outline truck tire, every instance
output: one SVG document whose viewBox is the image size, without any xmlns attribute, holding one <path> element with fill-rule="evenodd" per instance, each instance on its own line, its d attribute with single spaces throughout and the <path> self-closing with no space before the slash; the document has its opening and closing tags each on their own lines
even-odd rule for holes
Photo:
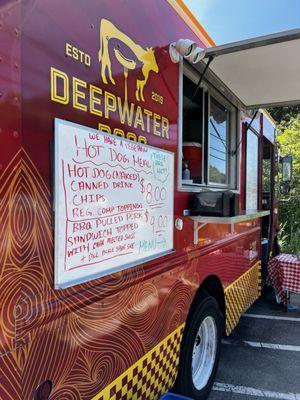
<svg viewBox="0 0 300 400">
<path fill-rule="evenodd" d="M 218 304 L 215 298 L 208 296 L 199 304 L 188 323 L 185 330 L 181 347 L 178 377 L 176 384 L 176 391 L 183 395 L 199 400 L 203 400 L 207 399 L 213 385 L 216 374 L 219 361 L 223 323 L 223 318 Z"/>
</svg>

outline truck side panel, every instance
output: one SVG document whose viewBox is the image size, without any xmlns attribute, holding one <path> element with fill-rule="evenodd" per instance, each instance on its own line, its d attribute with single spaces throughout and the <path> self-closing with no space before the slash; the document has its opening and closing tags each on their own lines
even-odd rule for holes
<svg viewBox="0 0 300 400">
<path fill-rule="evenodd" d="M 53 163 L 50 150 L 54 135 L 54 118 L 60 118 L 137 140 L 174 152 L 177 159 L 178 113 L 178 66 L 172 63 L 168 54 L 169 43 L 183 36 L 200 41 L 167 2 L 163 0 L 119 2 L 117 8 L 108 0 L 76 0 L 38 0 L 18 3 L 8 1 L 0 10 L 6 21 L 7 41 L 1 43 L 1 53 L 11 61 L 1 71 L 1 78 L 5 83 L 5 96 L 0 97 L 0 104 L 7 125 L 0 134 L 0 192 L 0 269 L 0 343 L 2 355 L 0 363 L 0 397 L 7 399 L 32 399 L 35 388 L 47 378 L 54 383 L 53 400 L 65 397 L 77 400 L 127 398 L 156 398 L 174 383 L 182 332 L 194 295 L 206 277 L 214 275 L 227 287 L 248 271 L 259 259 L 259 252 L 251 259 L 248 254 L 254 243 L 260 242 L 260 225 L 258 220 L 240 224 L 232 235 L 229 226 L 207 226 L 200 231 L 198 245 L 194 245 L 193 221 L 182 215 L 183 209 L 189 208 L 190 193 L 174 192 L 175 217 L 183 218 L 184 229 L 174 233 L 174 253 L 118 273 L 64 290 L 53 290 L 53 242 L 52 175 Z M 129 71 L 126 83 L 124 68 L 117 60 L 113 48 L 124 54 L 125 61 L 134 60 L 136 68 Z M 130 392 L 130 387 L 142 377 L 147 376 L 144 388 Z M 154 380 L 152 372 L 158 364 L 159 380 Z"/>
<path fill-rule="evenodd" d="M 22 175 L 21 136 L 21 58 L 20 54 L 21 40 L 20 7 L 16 4 L 7 3 L 0 7 L 0 112 L 1 116 L 0 129 L 0 399 L 20 399 L 21 371 L 16 350 L 15 329 L 16 306 L 21 296 L 22 259 L 23 251 L 21 238 L 26 232 L 19 206 L 24 204 L 21 187 Z"/>
</svg>

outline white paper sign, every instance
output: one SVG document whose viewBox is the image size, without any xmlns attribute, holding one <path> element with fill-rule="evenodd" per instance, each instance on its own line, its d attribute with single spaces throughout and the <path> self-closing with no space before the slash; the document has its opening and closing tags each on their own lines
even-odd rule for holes
<svg viewBox="0 0 300 400">
<path fill-rule="evenodd" d="M 174 190 L 174 154 L 160 149 L 103 133 L 93 129 L 65 121 L 56 119 L 55 124 L 55 288 L 64 288 L 118 271 L 165 254 L 173 249 L 173 212 Z"/>
</svg>

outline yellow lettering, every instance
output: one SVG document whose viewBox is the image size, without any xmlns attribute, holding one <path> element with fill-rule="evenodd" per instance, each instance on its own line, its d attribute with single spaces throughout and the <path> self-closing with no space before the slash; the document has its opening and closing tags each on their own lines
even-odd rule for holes
<svg viewBox="0 0 300 400">
<path fill-rule="evenodd" d="M 134 124 L 134 128 L 137 128 L 139 124 L 140 125 L 142 130 L 144 131 L 145 130 L 144 123 L 142 115 L 142 110 L 140 106 L 138 106 L 136 112 Z"/>
<path fill-rule="evenodd" d="M 125 138 L 125 134 L 123 130 L 118 128 L 115 128 L 113 132 L 113 134 L 121 137 Z"/>
<path fill-rule="evenodd" d="M 85 64 L 86 66 L 90 66 L 91 64 L 91 59 L 90 55 L 86 54 L 85 55 Z"/>
<path fill-rule="evenodd" d="M 137 138 L 136 134 L 132 133 L 133 132 L 128 132 L 126 136 L 126 138 L 133 141 L 137 141 Z"/>
<path fill-rule="evenodd" d="M 78 50 L 74 45 L 73 47 L 73 58 L 76 60 L 80 59 L 79 58 L 78 54 Z"/>
<path fill-rule="evenodd" d="M 147 144 L 147 138 L 141 135 L 137 137 L 137 136 L 135 133 L 129 132 L 125 135 L 124 131 L 122 129 L 116 128 L 113 130 L 113 134 L 120 137 L 129 139 L 130 140 L 137 141 L 144 144 Z M 105 133 L 112 134 L 111 129 L 108 125 L 100 123 L 98 125 L 98 130 Z"/>
<path fill-rule="evenodd" d="M 99 105 L 101 105 L 101 100 L 100 98 L 95 96 L 95 94 L 96 94 L 102 95 L 102 89 L 99 88 L 91 84 L 90 87 L 90 112 L 101 117 L 102 115 L 102 111 L 94 106 Z"/>
<path fill-rule="evenodd" d="M 146 137 L 142 136 L 141 134 L 139 137 L 138 135 L 138 142 L 145 144 L 147 144 L 147 140 Z"/>
<path fill-rule="evenodd" d="M 62 104 L 68 104 L 69 102 L 69 79 L 67 75 L 63 72 L 53 67 L 51 67 L 51 100 Z M 61 78 L 63 85 L 63 94 L 58 94 L 57 80 Z"/>
<path fill-rule="evenodd" d="M 72 57 L 72 51 L 71 53 L 72 47 L 72 45 L 68 43 L 66 43 L 66 55 L 70 57 Z"/>
<path fill-rule="evenodd" d="M 125 100 L 122 106 L 122 101 L 120 97 L 117 97 L 118 105 L 118 109 L 120 121 L 123 124 L 127 123 L 128 127 L 132 125 L 133 114 L 134 110 L 134 104 L 132 103 L 130 103 L 130 110 L 129 112 L 128 102 L 126 101 Z"/>
<path fill-rule="evenodd" d="M 87 111 L 87 106 L 79 102 L 79 99 L 85 99 L 85 93 L 79 90 L 79 87 L 87 88 L 87 83 L 79 79 L 80 78 L 73 77 L 73 107 L 84 111 Z"/>
<path fill-rule="evenodd" d="M 84 62 L 83 61 L 84 52 L 82 50 L 78 50 L 80 55 L 80 62 Z"/>
<path fill-rule="evenodd" d="M 98 123 L 98 130 L 99 130 L 103 132 L 111 134 L 111 130 L 109 126 L 101 123 Z"/>
<path fill-rule="evenodd" d="M 153 131 L 154 135 L 159 136 L 161 136 L 161 134 L 159 130 L 157 129 L 160 125 L 160 123 L 156 121 L 159 120 L 160 120 L 161 117 L 158 114 L 154 113 L 153 116 Z"/>
<path fill-rule="evenodd" d="M 109 113 L 112 112 L 116 111 L 116 97 L 112 94 L 108 92 L 105 92 L 105 118 L 109 119 Z"/>
<path fill-rule="evenodd" d="M 138 129 L 162 138 L 169 139 L 170 122 L 166 117 L 162 116 L 140 106 L 129 102 L 99 87 L 82 80 L 74 76 L 69 78 L 66 73 L 51 66 L 50 72 L 51 82 L 51 100 L 65 105 L 70 103 L 70 91 L 72 90 L 73 100 L 71 105 L 75 108 L 103 118 L 109 119 L 113 117 L 115 121 L 114 125 L 117 125 L 118 119 L 121 124 L 130 126 L 133 132 L 129 132 L 125 129 L 116 128 L 114 129 L 105 124 L 99 123 L 98 129 L 106 133 L 112 133 L 118 136 L 143 143 L 147 143 L 146 137 L 135 133 L 133 128 Z M 89 64 L 90 62 L 85 53 L 77 49 L 69 43 L 65 43 L 65 49 L 66 55 L 74 58 L 74 54 L 80 54 L 80 58 L 84 58 L 84 63 Z"/>
<path fill-rule="evenodd" d="M 164 137 L 168 139 L 169 139 L 169 120 L 167 118 L 163 117 L 162 118 L 162 137 Z"/>
<path fill-rule="evenodd" d="M 149 134 L 150 132 L 150 120 L 151 122 L 150 118 L 152 117 L 153 113 L 150 111 L 146 109 L 144 109 L 144 114 L 146 114 L 146 130 Z"/>
</svg>

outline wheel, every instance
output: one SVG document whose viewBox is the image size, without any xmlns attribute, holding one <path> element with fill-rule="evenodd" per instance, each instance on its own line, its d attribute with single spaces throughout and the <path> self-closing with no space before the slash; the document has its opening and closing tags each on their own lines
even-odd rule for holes
<svg viewBox="0 0 300 400">
<path fill-rule="evenodd" d="M 212 297 L 206 297 L 199 305 L 193 314 L 185 329 L 181 349 L 178 376 L 176 384 L 176 391 L 183 395 L 199 400 L 205 400 L 210 392 L 216 375 L 220 354 L 223 320 L 217 301 Z"/>
</svg>

